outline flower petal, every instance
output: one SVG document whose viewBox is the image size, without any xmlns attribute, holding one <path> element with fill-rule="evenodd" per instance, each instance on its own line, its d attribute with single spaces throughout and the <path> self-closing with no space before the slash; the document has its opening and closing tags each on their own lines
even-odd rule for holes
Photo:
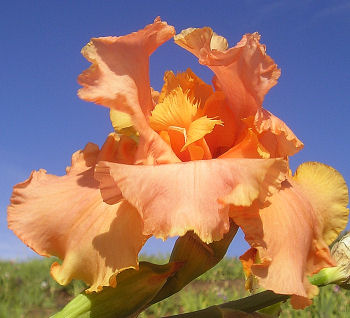
<svg viewBox="0 0 350 318">
<path fill-rule="evenodd" d="M 82 49 L 82 53 L 93 65 L 81 74 L 78 79 L 79 83 L 83 86 L 78 93 L 81 98 L 85 100 L 90 101 L 115 109 L 123 111 L 133 116 L 141 112 L 148 116 L 150 111 L 153 107 L 149 77 L 149 56 L 161 45 L 172 37 L 175 31 L 173 27 L 157 18 L 154 23 L 147 26 L 143 29 L 125 36 L 94 38 Z"/>
<path fill-rule="evenodd" d="M 308 162 L 299 166 L 295 174 L 294 178 L 303 188 L 312 204 L 321 216 L 323 228 L 322 235 L 327 245 L 331 244 L 345 228 L 348 222 L 349 210 L 347 206 L 349 202 L 349 192 L 344 179 L 340 173 L 331 167 L 317 162 Z"/>
<path fill-rule="evenodd" d="M 156 131 L 168 130 L 168 128 L 172 126 L 177 127 L 188 129 L 188 128 L 194 119 L 197 113 L 198 105 L 191 100 L 187 94 L 179 86 L 168 95 L 164 98 L 162 102 L 156 105 L 150 117 L 150 126 Z"/>
<path fill-rule="evenodd" d="M 124 112 L 119 111 L 112 109 L 110 111 L 110 119 L 115 132 L 120 135 L 133 136 L 136 140 L 137 136 L 137 133 L 134 128 L 132 120 L 130 115 Z"/>
<path fill-rule="evenodd" d="M 254 120 L 253 126 L 258 135 L 259 141 L 270 154 L 271 157 L 280 157 L 291 156 L 295 154 L 304 147 L 303 143 L 297 138 L 289 127 L 281 120 L 266 110 L 264 109 L 259 109 L 256 114 Z"/>
<path fill-rule="evenodd" d="M 176 75 L 171 71 L 165 72 L 164 79 L 164 84 L 161 91 L 158 102 L 162 102 L 166 96 L 168 96 L 172 91 L 178 87 L 180 87 L 189 97 L 192 100 L 202 108 L 209 97 L 213 92 L 212 86 L 207 84 L 194 74 L 191 69 L 188 68 L 185 72 L 176 74 Z"/>
<path fill-rule="evenodd" d="M 93 144 L 88 144 L 83 151 L 76 152 L 72 158 L 72 166 L 67 169 L 67 175 L 61 177 L 47 174 L 45 170 L 34 171 L 28 180 L 15 186 L 11 199 L 11 204 L 8 209 L 8 222 L 9 226 L 23 242 L 40 254 L 46 256 L 56 256 L 63 260 L 61 265 L 56 262 L 52 264 L 51 271 L 54 278 L 61 284 L 68 284 L 73 278 L 84 280 L 87 284 L 91 285 L 88 291 L 98 291 L 104 286 L 115 286 L 115 275 L 121 270 L 138 267 L 137 255 L 147 237 L 142 235 L 143 223 L 135 208 L 125 201 L 115 205 L 109 205 L 103 202 L 98 187 L 98 183 L 93 176 L 93 171 L 99 151 L 97 146 Z"/>
<path fill-rule="evenodd" d="M 267 55 L 265 46 L 259 43 L 260 37 L 259 33 L 248 34 L 244 35 L 240 42 L 233 48 L 227 49 L 226 40 L 213 32 L 211 28 L 205 27 L 201 29 L 192 28 L 184 30 L 175 36 L 175 42 L 198 57 L 201 64 L 206 65 L 215 73 L 216 77 L 214 81 L 217 88 L 223 91 L 229 102 L 231 107 L 237 110 L 241 118 L 253 114 L 261 107 L 264 97 L 267 93 L 276 83 L 280 75 L 280 71 L 272 58 Z"/>
<path fill-rule="evenodd" d="M 178 157 L 183 160 L 187 155 L 179 154 L 177 150 L 184 151 L 190 145 L 203 138 L 207 134 L 211 133 L 215 125 L 219 125 L 223 123 L 220 120 L 212 119 L 205 116 L 199 117 L 198 114 L 199 110 L 198 105 L 188 97 L 189 92 L 184 92 L 182 88 L 178 86 L 174 89 L 164 98 L 162 102 L 155 106 L 155 107 L 150 118 L 150 126 L 164 137 L 165 137 L 166 132 L 170 138 L 170 144 L 173 150 Z M 179 138 L 174 139 L 169 135 L 176 131 L 178 136 L 179 132 L 181 136 L 180 140 L 185 139 L 180 149 L 176 146 L 180 145 Z M 174 148 L 174 142 L 176 145 Z"/>
<path fill-rule="evenodd" d="M 146 163 L 159 161 L 166 162 L 175 162 L 179 161 L 169 147 L 148 125 L 147 119 L 153 106 L 153 102 L 149 77 L 149 57 L 156 48 L 172 37 L 174 33 L 174 28 L 157 18 L 154 23 L 137 32 L 122 37 L 113 37 L 93 38 L 82 50 L 82 54 L 93 64 L 78 77 L 78 82 L 83 86 L 78 93 L 80 98 L 120 111 L 124 112 L 130 116 L 135 129 L 142 135 L 140 140 L 141 148 L 137 155 L 139 160 Z"/>
<path fill-rule="evenodd" d="M 330 171 L 326 174 L 323 166 L 314 167 L 302 166 L 296 181 L 291 178 L 284 182 L 281 190 L 275 193 L 269 199 L 270 203 L 262 208 L 257 207 L 248 211 L 236 210 L 231 212 L 231 217 L 242 229 L 246 235 L 246 239 L 251 246 L 259 251 L 260 262 L 253 261 L 254 265 L 251 265 L 251 270 L 259 279 L 261 286 L 276 293 L 293 295 L 292 302 L 294 308 L 303 308 L 311 303 L 310 299 L 317 293 L 317 288 L 309 283 L 307 276 L 315 273 L 323 268 L 335 265 L 331 258 L 327 243 L 324 239 L 324 229 L 327 229 L 326 241 L 330 231 L 334 231 L 333 225 L 340 231 L 339 222 L 344 226 L 343 215 L 341 222 L 332 221 L 325 227 L 323 223 L 327 220 L 322 216 L 323 211 L 335 212 L 335 217 L 345 213 L 345 198 L 344 181 L 339 175 Z M 321 200 L 317 206 L 313 204 L 318 188 L 320 192 L 317 196 Z M 337 186 L 330 194 L 326 194 L 331 186 Z M 331 177 L 334 181 L 325 182 L 325 177 Z M 249 266 L 249 261 L 245 260 L 245 265 Z M 339 195 L 335 194 L 337 190 L 341 190 Z M 311 186 L 307 191 L 305 186 Z M 319 182 L 319 186 L 312 187 Z M 326 197 L 321 199 L 323 193 Z M 328 214 L 328 219 L 332 218 Z M 310 181 L 313 177 L 314 181 Z"/>
<path fill-rule="evenodd" d="M 217 157 L 228 150 L 234 145 L 237 135 L 238 121 L 235 114 L 229 106 L 225 96 L 222 91 L 217 91 L 209 97 L 206 102 L 203 112 L 210 118 L 218 118 L 223 121 L 223 125 L 216 125 L 211 133 L 205 136 L 205 138 L 212 153 L 214 158 Z"/>
<path fill-rule="evenodd" d="M 216 125 L 222 125 L 222 121 L 209 118 L 206 115 L 195 120 L 191 123 L 187 132 L 187 139 L 185 144 L 183 148 L 184 149 L 189 145 L 201 139 L 206 135 L 211 133 Z"/>
<path fill-rule="evenodd" d="M 251 128 L 247 128 L 242 131 L 236 145 L 221 155 L 219 158 L 263 158 L 265 159 L 270 158 L 270 154 L 260 143 L 258 137 Z"/>
<path fill-rule="evenodd" d="M 183 163 L 154 166 L 132 166 L 105 162 L 101 162 L 96 166 L 95 177 L 101 181 L 101 192 L 104 192 L 104 179 L 107 175 L 112 177 L 126 199 L 137 208 L 144 221 L 144 235 L 152 235 L 164 239 L 170 236 L 183 235 L 189 230 L 193 230 L 203 241 L 208 243 L 214 240 L 220 240 L 229 228 L 228 205 L 250 206 L 254 200 L 258 199 L 263 202 L 280 184 L 287 172 L 287 167 L 285 161 L 280 159 L 264 160 L 233 159 L 202 160 Z"/>
</svg>

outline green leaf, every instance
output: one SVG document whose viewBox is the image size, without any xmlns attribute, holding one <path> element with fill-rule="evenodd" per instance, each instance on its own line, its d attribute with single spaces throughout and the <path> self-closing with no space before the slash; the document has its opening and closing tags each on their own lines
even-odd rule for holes
<svg viewBox="0 0 350 318">
<path fill-rule="evenodd" d="M 287 295 L 283 295 L 275 294 L 270 291 L 266 291 L 256 294 L 240 299 L 233 301 L 227 302 L 219 305 L 211 306 L 207 308 L 187 313 L 170 316 L 165 317 L 168 318 L 217 318 L 240 317 L 244 318 L 257 317 L 274 317 L 261 313 L 256 313 L 257 310 L 270 306 L 279 302 L 287 300 L 290 297 Z"/>
<path fill-rule="evenodd" d="M 162 287 L 170 276 L 172 276 L 175 272 L 181 268 L 182 264 L 173 262 L 163 265 L 157 265 L 146 262 L 140 262 L 139 270 L 129 269 L 122 272 L 117 276 L 117 288 L 110 287 L 104 288 L 102 292 L 97 293 L 87 294 L 83 293 L 74 298 L 63 310 L 53 316 L 55 318 L 90 318 L 135 317 L 143 307 L 147 305 Z"/>
<path fill-rule="evenodd" d="M 232 240 L 237 232 L 238 227 L 235 223 L 231 222 L 229 232 L 225 234 L 222 240 L 213 242 L 209 244 L 203 242 L 192 232 L 188 232 L 177 240 L 175 244 L 169 262 L 182 262 L 185 264 L 171 277 L 170 277 L 164 286 L 154 298 L 149 305 L 156 303 L 170 296 L 179 291 L 189 283 L 216 265 L 224 256 Z"/>
<path fill-rule="evenodd" d="M 117 284 L 116 288 L 106 287 L 100 292 L 87 295 L 83 293 L 74 298 L 62 311 L 51 317 L 54 318 L 90 318 L 135 317 L 142 311 L 151 305 L 172 295 L 180 290 L 190 282 L 217 264 L 224 256 L 238 228 L 232 221 L 229 232 L 225 234 L 222 240 L 208 244 L 204 243 L 193 232 L 189 232 L 185 235 L 177 240 L 174 247 L 168 264 L 162 265 L 157 265 L 146 262 L 140 262 L 139 270 L 130 269 L 124 271 L 117 275 Z"/>
</svg>

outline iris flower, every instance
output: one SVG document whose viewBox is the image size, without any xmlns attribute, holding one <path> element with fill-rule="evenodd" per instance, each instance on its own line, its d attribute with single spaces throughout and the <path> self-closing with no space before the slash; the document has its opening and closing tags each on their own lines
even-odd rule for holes
<svg viewBox="0 0 350 318">
<path fill-rule="evenodd" d="M 229 230 L 230 218 L 241 227 L 251 248 L 242 258 L 245 270 L 255 275 L 262 287 L 283 294 L 291 294 L 295 308 L 304 308 L 316 291 L 308 282 L 307 276 L 325 267 L 334 265 L 327 246 L 346 225 L 348 196 L 346 184 L 340 174 L 330 167 L 317 163 L 302 164 L 293 177 L 290 172 L 287 158 L 302 149 L 303 144 L 283 122 L 262 107 L 264 96 L 277 82 L 280 72 L 272 58 L 268 56 L 258 33 L 246 34 L 236 46 L 229 48 L 225 38 L 216 34 L 210 28 L 188 29 L 175 36 L 175 29 L 157 18 L 154 23 L 137 32 L 125 36 L 94 38 L 83 48 L 82 55 L 93 64 L 79 76 L 78 81 L 82 86 L 78 94 L 80 98 L 110 108 L 115 133 L 109 135 L 101 150 L 94 144 L 88 144 L 84 150 L 75 153 L 65 176 L 48 175 L 43 169 L 33 173 L 28 180 L 15 186 L 8 212 L 9 227 L 29 246 L 41 255 L 58 257 L 64 262 L 52 264 L 51 273 L 60 284 L 67 284 L 72 278 L 81 279 L 90 285 L 88 291 L 99 291 L 105 286 L 116 286 L 116 274 L 125 269 L 138 267 L 137 255 L 145 241 L 151 236 L 163 239 L 193 231 L 206 243 L 218 240 Z M 196 56 L 201 64 L 208 66 L 214 73 L 213 86 L 206 84 L 189 69 L 182 73 L 165 72 L 163 89 L 158 93 L 150 87 L 149 72 L 149 56 L 161 45 L 173 37 L 176 43 Z"/>
</svg>

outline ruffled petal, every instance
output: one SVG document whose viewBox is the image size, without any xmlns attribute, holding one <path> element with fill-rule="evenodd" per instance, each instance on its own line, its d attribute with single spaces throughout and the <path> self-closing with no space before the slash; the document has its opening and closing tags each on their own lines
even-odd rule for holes
<svg viewBox="0 0 350 318">
<path fill-rule="evenodd" d="M 98 147 L 93 144 L 88 144 L 83 151 L 76 152 L 72 158 L 72 166 L 67 169 L 67 175 L 61 177 L 47 174 L 45 170 L 34 171 L 28 180 L 15 186 L 11 199 L 11 204 L 8 209 L 8 225 L 22 241 L 42 256 L 56 256 L 63 260 L 62 264 L 55 262 L 51 268 L 52 275 L 61 284 L 68 284 L 73 278 L 83 280 L 90 285 L 89 291 L 99 291 L 104 286 L 115 286 L 115 274 L 127 268 L 138 268 L 137 256 L 146 238 L 142 233 L 143 223 L 136 209 L 124 200 L 116 205 L 109 205 L 103 202 L 98 187 L 98 183 L 93 176 L 94 165 L 100 153 Z"/>
<path fill-rule="evenodd" d="M 198 57 L 201 64 L 206 65 L 215 73 L 216 77 L 214 81 L 216 88 L 222 90 L 227 98 L 231 107 L 234 108 L 241 118 L 254 114 L 261 106 L 265 95 L 277 82 L 280 75 L 280 71 L 272 58 L 267 55 L 265 46 L 259 43 L 260 37 L 259 33 L 248 34 L 244 35 L 240 42 L 233 48 L 227 49 L 227 41 L 213 32 L 211 28 L 206 27 L 199 29 L 187 29 L 175 36 L 175 42 Z"/>
<path fill-rule="evenodd" d="M 137 208 L 144 221 L 144 235 L 152 235 L 164 239 L 170 236 L 183 235 L 189 230 L 193 230 L 203 241 L 208 243 L 214 240 L 220 240 L 229 227 L 228 205 L 249 206 L 257 199 L 264 203 L 267 196 L 277 189 L 287 172 L 287 166 L 285 161 L 280 159 L 264 160 L 233 159 L 193 161 L 184 163 L 153 166 L 131 166 L 105 162 L 101 162 L 96 166 L 95 177 L 101 181 L 101 192 L 104 192 L 104 178 L 111 176 L 121 190 L 124 197 Z"/>
<path fill-rule="evenodd" d="M 285 181 L 281 190 L 275 193 L 269 199 L 270 203 L 262 207 L 257 206 L 253 209 L 245 210 L 232 210 L 230 215 L 233 219 L 243 230 L 250 245 L 259 251 L 258 255 L 260 259 L 248 260 L 244 257 L 245 267 L 250 266 L 253 274 L 257 276 L 262 287 L 280 294 L 292 294 L 292 303 L 294 308 L 303 308 L 311 303 L 310 299 L 317 293 L 317 288 L 309 283 L 307 276 L 311 275 L 326 267 L 335 266 L 327 246 L 346 225 L 348 214 L 348 191 L 344 180 L 338 172 L 331 168 L 318 163 L 306 163 L 299 167 L 296 176 Z"/>
<path fill-rule="evenodd" d="M 221 158 L 263 158 L 265 159 L 270 158 L 270 153 L 263 147 L 259 141 L 258 137 L 251 128 L 247 128 L 241 132 L 241 136 L 239 137 L 236 145 L 218 157 Z"/>
<path fill-rule="evenodd" d="M 131 138 L 127 136 L 122 136 L 120 137 L 112 132 L 107 138 L 98 155 L 96 162 L 103 160 L 112 162 L 116 162 L 126 164 L 134 164 L 136 160 L 136 155 L 138 147 L 136 142 Z M 116 184 L 112 178 L 105 179 L 105 190 L 103 193 L 103 201 L 109 204 L 115 204 L 119 202 L 123 199 L 121 192 Z"/>
<path fill-rule="evenodd" d="M 80 98 L 120 111 L 124 112 L 130 116 L 134 127 L 141 134 L 140 144 L 142 144 L 141 150 L 148 150 L 147 154 L 139 150 L 137 159 L 146 163 L 159 161 L 166 162 L 175 162 L 179 161 L 169 147 L 148 125 L 147 119 L 154 104 L 150 87 L 149 72 L 149 56 L 162 44 L 174 35 L 174 28 L 157 18 L 154 23 L 137 32 L 118 37 L 93 38 L 82 50 L 82 54 L 93 64 L 78 77 L 78 82 L 83 86 L 78 93 Z"/>
<path fill-rule="evenodd" d="M 302 308 L 310 304 L 309 298 L 315 291 L 313 286 L 307 281 L 307 276 L 324 267 L 333 265 L 328 251 L 326 259 L 321 259 L 317 256 L 328 250 L 327 244 L 316 245 L 318 238 L 317 228 L 319 222 L 310 204 L 300 193 L 296 187 L 292 186 L 289 182 L 285 182 L 283 189 L 271 197 L 269 205 L 260 210 L 256 209 L 249 211 L 235 211 L 231 215 L 236 224 L 240 226 L 246 235 L 246 239 L 251 246 L 259 251 L 260 264 L 253 260 L 252 271 L 259 279 L 259 284 L 264 288 L 279 294 L 286 294 L 298 296 L 300 301 L 294 306 Z M 308 259 L 313 260 L 313 268 L 307 268 Z"/>
<path fill-rule="evenodd" d="M 303 143 L 298 139 L 290 128 L 281 120 L 266 110 L 264 109 L 259 109 L 256 114 L 254 120 L 253 126 L 258 136 L 260 142 L 264 147 L 269 152 L 271 157 L 280 157 L 291 156 L 295 154 L 304 147 Z"/>
<path fill-rule="evenodd" d="M 84 87 L 79 90 L 78 94 L 82 99 L 128 113 L 133 117 L 143 111 L 147 118 L 150 111 L 153 107 L 149 77 L 149 57 L 158 47 L 171 38 L 174 34 L 174 28 L 166 23 L 157 18 L 154 23 L 147 26 L 143 29 L 125 36 L 94 38 L 82 49 L 82 53 L 92 64 L 90 68 L 85 71 L 79 76 L 78 81 Z"/>
<path fill-rule="evenodd" d="M 295 174 L 294 179 L 301 185 L 314 208 L 321 215 L 323 228 L 322 231 L 322 236 L 327 245 L 330 245 L 347 226 L 349 214 L 349 209 L 347 208 L 349 201 L 349 192 L 345 180 L 339 172 L 331 167 L 317 162 L 308 162 L 299 166 Z"/>
</svg>

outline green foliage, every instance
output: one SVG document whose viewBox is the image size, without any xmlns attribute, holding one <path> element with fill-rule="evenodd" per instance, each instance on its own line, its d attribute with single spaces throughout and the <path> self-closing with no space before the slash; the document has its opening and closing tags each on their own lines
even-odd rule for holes
<svg viewBox="0 0 350 318">
<path fill-rule="evenodd" d="M 56 312 L 84 288 L 83 282 L 75 281 L 67 286 L 60 286 L 50 277 L 49 270 L 52 259 L 38 259 L 22 263 L 10 262 L 0 262 L 0 317 L 25 318 L 36 318 L 47 317 Z M 237 259 L 225 258 L 215 267 L 191 283 L 180 292 L 159 303 L 153 305 L 139 316 L 143 318 L 156 318 L 168 315 L 196 310 L 213 305 L 218 304 L 243 297 L 248 294 L 244 291 L 244 285 L 242 269 Z M 302 317 L 323 318 L 343 318 L 348 317 L 350 310 L 350 291 L 339 289 L 334 285 L 320 288 L 320 295 L 314 299 L 313 305 L 303 311 L 297 311 L 292 309 L 288 301 L 282 305 L 283 311 L 281 317 L 286 318 Z M 167 262 L 168 257 L 162 256 L 142 257 L 157 264 L 163 264 Z"/>
<path fill-rule="evenodd" d="M 292 309 L 288 302 L 282 305 L 282 317 L 291 318 L 303 317 L 304 318 L 342 318 L 349 317 L 350 313 L 350 291 L 342 289 L 335 285 L 329 285 L 324 287 L 320 288 L 320 292 L 318 296 L 314 298 L 313 303 L 311 306 L 302 311 L 298 310 L 298 311 Z"/>
<path fill-rule="evenodd" d="M 74 296 L 80 293 L 86 287 L 81 281 L 74 281 L 68 286 L 61 286 L 54 281 L 50 276 L 50 266 L 54 259 L 35 259 L 25 262 L 20 262 L 4 261 L 0 262 L 0 317 L 11 317 L 15 318 L 20 317 L 47 317 L 57 309 L 62 307 Z"/>
</svg>

